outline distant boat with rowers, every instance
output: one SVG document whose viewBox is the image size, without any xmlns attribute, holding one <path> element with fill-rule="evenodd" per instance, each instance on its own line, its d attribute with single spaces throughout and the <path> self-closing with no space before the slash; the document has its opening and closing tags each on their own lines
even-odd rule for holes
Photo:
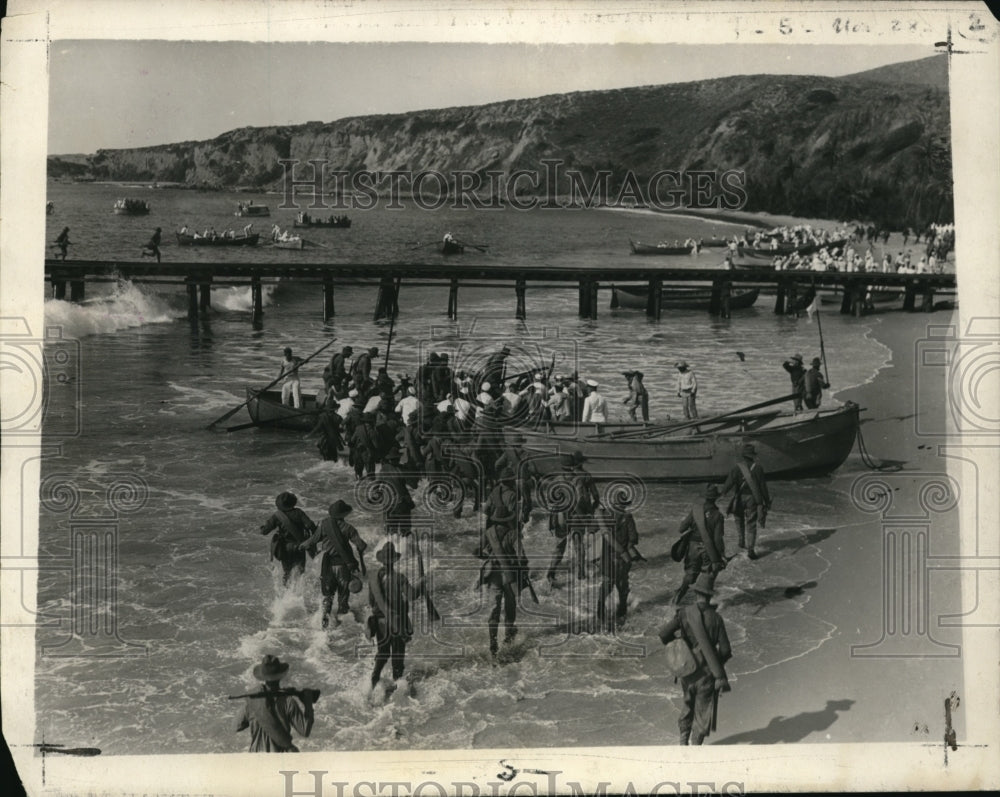
<svg viewBox="0 0 1000 797">
<path fill-rule="evenodd" d="M 151 209 L 147 201 L 139 199 L 121 198 L 116 201 L 113 206 L 113 212 L 117 215 L 124 215 L 133 216 L 148 215 Z"/>
<path fill-rule="evenodd" d="M 449 236 L 446 236 L 443 241 L 442 252 L 445 255 L 463 254 L 465 250 L 465 246 Z"/>
<path fill-rule="evenodd" d="M 287 231 L 282 232 L 277 224 L 272 227 L 271 236 L 271 245 L 277 248 L 284 249 L 301 250 L 305 248 L 305 241 L 299 236 L 288 235 Z"/>
<path fill-rule="evenodd" d="M 303 212 L 297 215 L 293 223 L 293 227 L 298 228 L 350 228 L 352 223 L 351 219 L 347 215 L 336 216 L 332 215 L 325 219 L 315 219 L 308 214 Z"/>
<path fill-rule="evenodd" d="M 523 450 L 542 475 L 560 471 L 564 457 L 580 450 L 586 458 L 584 466 L 596 479 L 612 480 L 625 474 L 643 481 L 676 482 L 722 481 L 738 457 L 742 445 L 747 442 L 755 444 L 757 457 L 769 478 L 793 478 L 823 475 L 835 471 L 849 456 L 858 434 L 860 407 L 850 401 L 842 407 L 796 413 L 786 410 L 735 414 L 659 426 L 630 423 L 608 424 L 581 424 L 569 422 L 543 422 L 537 429 L 506 427 L 503 433 L 510 443 L 517 434 L 524 435 Z"/>
<path fill-rule="evenodd" d="M 629 239 L 630 248 L 633 255 L 659 255 L 663 256 L 674 255 L 687 255 L 692 253 L 696 249 L 696 245 L 687 244 L 682 246 L 672 246 L 662 243 L 653 245 L 649 244 L 645 244 Z"/>
<path fill-rule="evenodd" d="M 245 234 L 240 234 L 232 236 L 213 234 L 209 234 L 208 236 L 177 232 L 176 236 L 178 246 L 257 246 L 260 237 L 259 233 Z"/>
<path fill-rule="evenodd" d="M 661 309 L 701 310 L 709 311 L 712 297 L 712 288 L 676 289 L 664 288 L 661 293 Z M 647 287 L 629 286 L 612 286 L 611 309 L 621 308 L 626 309 L 646 309 L 648 300 L 649 292 Z M 729 305 L 730 310 L 747 309 L 756 302 L 760 292 L 759 288 L 735 290 L 731 293 Z"/>
<path fill-rule="evenodd" d="M 238 218 L 246 216 L 253 217 L 265 217 L 270 216 L 269 206 L 263 205 L 254 205 L 251 200 L 249 203 L 239 202 L 235 214 Z"/>
<path fill-rule="evenodd" d="M 301 409 L 282 404 L 280 391 L 272 390 L 263 391 L 258 389 L 246 387 L 247 407 L 252 422 L 257 426 L 279 428 L 300 431 L 311 431 L 315 426 L 319 409 L 316 394 L 301 394 Z"/>
</svg>

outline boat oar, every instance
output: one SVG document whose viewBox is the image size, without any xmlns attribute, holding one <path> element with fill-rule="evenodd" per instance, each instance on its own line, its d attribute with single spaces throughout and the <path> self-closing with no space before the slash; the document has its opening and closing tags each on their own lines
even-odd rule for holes
<svg viewBox="0 0 1000 797">
<path fill-rule="evenodd" d="M 287 373 L 283 373 L 258 392 L 265 392 L 292 373 L 296 371 L 307 363 L 335 342 L 337 338 L 332 339 L 315 352 L 292 367 Z M 213 428 L 220 423 L 227 420 L 252 401 L 255 396 L 251 396 L 239 405 L 212 422 L 206 428 Z"/>
<path fill-rule="evenodd" d="M 605 433 L 594 436 L 590 439 L 626 439 L 632 437 L 640 437 L 645 435 L 672 432 L 701 425 L 706 425 L 730 416 L 736 415 L 784 402 L 790 401 L 795 398 L 795 394 L 790 394 L 785 396 L 740 408 L 714 416 L 695 419 L 678 424 L 669 424 L 660 426 L 646 427 L 642 429 Z"/>
<path fill-rule="evenodd" d="M 482 252 L 486 252 L 488 248 L 488 245 L 481 245 L 477 244 L 469 243 L 462 241 L 456 240 L 455 242 L 460 245 L 469 247 L 474 248 Z"/>
</svg>

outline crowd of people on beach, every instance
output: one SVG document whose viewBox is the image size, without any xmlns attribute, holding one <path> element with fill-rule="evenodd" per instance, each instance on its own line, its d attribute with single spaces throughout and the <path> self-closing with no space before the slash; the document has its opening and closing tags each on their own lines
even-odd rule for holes
<svg viewBox="0 0 1000 797">
<path fill-rule="evenodd" d="M 546 520 L 552 541 L 544 577 L 552 592 L 564 577 L 596 586 L 595 612 L 581 630 L 609 634 L 626 621 L 631 567 L 647 562 L 637 548 L 640 539 L 627 490 L 608 490 L 603 497 L 581 451 L 560 455 L 558 472 L 541 474 L 523 448 L 525 437 L 516 430 L 530 427 L 532 419 L 600 424 L 608 406 L 595 380 L 559 374 L 545 367 L 507 374 L 508 346 L 495 351 L 476 372 L 451 369 L 447 353 L 430 353 L 413 378 L 405 373 L 390 379 L 386 366 L 376 367 L 380 349 L 370 346 L 355 358 L 353 346 L 343 346 L 322 372 L 325 389 L 315 429 L 324 459 L 338 459 L 344 451 L 358 478 L 372 482 L 365 494 L 378 497 L 384 541 L 376 547 L 374 568 L 365 563 L 370 544 L 349 521 L 354 508 L 341 497 L 330 503 L 324 518 L 317 524 L 298 505 L 297 495 L 281 492 L 260 533 L 271 536 L 271 555 L 281 566 L 284 584 L 304 573 L 308 556 L 319 556 L 323 628 L 339 624 L 339 617 L 352 612 L 351 597 L 367 589 L 366 634 L 377 648 L 371 679 L 372 693 L 389 665 L 393 681 L 388 690 L 404 677 L 406 648 L 413 634 L 411 606 L 422 598 L 432 621 L 440 616 L 429 592 L 418 541 L 413 532 L 414 490 L 453 497 L 453 518 L 463 518 L 466 498 L 472 498 L 472 516 L 483 515 L 477 555 L 483 562 L 475 584 L 488 595 L 488 648 L 492 662 L 499 663 L 517 635 L 517 616 L 522 590 L 538 603 L 522 532 L 533 517 Z M 683 575 L 670 603 L 677 613 L 658 630 L 681 686 L 684 705 L 678 724 L 681 744 L 701 744 L 714 727 L 719 695 L 730 688 L 724 666 L 732 654 L 722 619 L 710 602 L 717 578 L 735 554 L 726 556 L 724 537 L 725 515 L 736 518 L 739 550 L 751 561 L 772 500 L 754 445 L 745 442 L 729 471 L 700 491 L 692 508 L 680 519 L 670 558 L 683 565 Z M 782 364 L 791 377 L 796 409 L 818 407 L 825 380 L 810 379 L 798 353 Z M 251 750 L 288 749 L 261 729 L 252 695 L 239 718 L 240 726 L 253 728 Z M 286 348 L 281 370 L 283 400 L 301 407 L 298 369 L 302 361 Z M 686 361 L 677 361 L 677 389 L 687 416 L 696 418 L 697 381 Z M 622 371 L 628 391 L 626 411 L 648 418 L 648 400 L 639 371 Z M 296 692 L 282 698 L 285 732 L 294 719 L 307 728 L 305 698 Z M 279 689 L 278 680 L 268 681 L 258 697 Z M 724 515 L 715 502 L 732 492 Z M 267 657 L 258 669 L 277 665 Z M 810 370 L 818 375 L 818 357 Z"/>
</svg>

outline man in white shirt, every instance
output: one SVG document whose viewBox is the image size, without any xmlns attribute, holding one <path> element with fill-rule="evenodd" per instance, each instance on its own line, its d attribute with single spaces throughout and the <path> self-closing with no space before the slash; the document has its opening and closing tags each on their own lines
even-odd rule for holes
<svg viewBox="0 0 1000 797">
<path fill-rule="evenodd" d="M 395 409 L 396 413 L 401 415 L 404 420 L 408 419 L 411 413 L 419 409 L 420 403 L 416 396 L 416 388 L 412 385 L 407 388 L 407 395 L 397 403 Z"/>
<path fill-rule="evenodd" d="M 494 400 L 492 396 L 489 392 L 492 386 L 489 382 L 482 382 L 480 388 L 480 392 L 476 399 L 477 403 L 484 407 L 489 406 Z"/>
<path fill-rule="evenodd" d="M 354 402 L 358 395 L 358 391 L 352 388 L 349 392 L 346 398 L 339 400 L 339 405 L 337 409 L 338 414 L 343 418 L 346 418 L 354 404 Z"/>
<path fill-rule="evenodd" d="M 675 366 L 679 372 L 677 386 L 677 395 L 683 399 L 684 405 L 684 413 L 685 419 L 697 419 L 698 417 L 696 406 L 697 381 L 693 371 L 690 370 L 686 361 L 681 360 L 676 363 Z"/>
<path fill-rule="evenodd" d="M 582 420 L 583 423 L 606 423 L 608 419 L 608 411 L 606 399 L 598 392 L 599 384 L 594 380 L 587 380 L 587 385 L 591 390 L 584 402 Z"/>
<path fill-rule="evenodd" d="M 507 382 L 504 386 L 504 391 L 501 397 L 503 410 L 506 415 L 513 416 L 521 399 L 521 395 L 515 392 L 511 383 Z"/>
</svg>

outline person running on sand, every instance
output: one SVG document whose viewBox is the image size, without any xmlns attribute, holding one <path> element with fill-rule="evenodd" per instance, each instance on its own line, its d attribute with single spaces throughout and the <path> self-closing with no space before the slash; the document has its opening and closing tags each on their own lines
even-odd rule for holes
<svg viewBox="0 0 1000 797">
<path fill-rule="evenodd" d="M 144 246 L 141 254 L 144 257 L 148 255 L 151 256 L 155 256 L 158 263 L 161 262 L 161 255 L 159 247 L 161 242 L 161 228 L 157 227 L 150 239 Z"/>
</svg>

